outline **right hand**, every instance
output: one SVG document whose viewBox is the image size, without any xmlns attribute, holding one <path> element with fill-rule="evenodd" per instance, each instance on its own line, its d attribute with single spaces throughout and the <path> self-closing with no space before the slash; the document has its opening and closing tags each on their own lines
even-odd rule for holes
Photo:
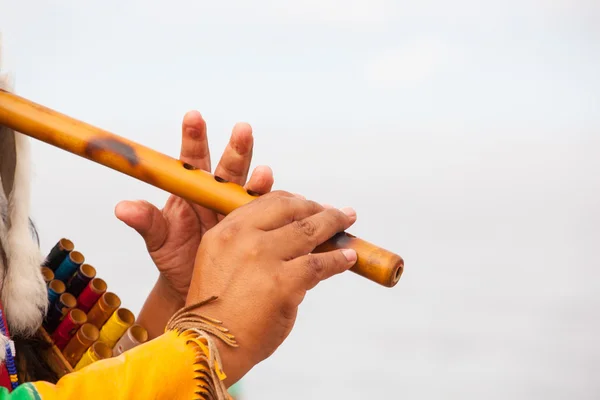
<svg viewBox="0 0 600 400">
<path fill-rule="evenodd" d="M 308 291 L 327 278 L 345 271 L 355 264 L 357 256 L 355 251 L 349 249 L 318 253 L 311 253 L 316 247 L 336 234 L 349 228 L 356 220 L 356 213 L 351 208 L 337 209 L 324 207 L 312 201 L 305 200 L 286 192 L 277 191 L 265 195 L 235 210 L 220 223 L 206 233 L 199 247 L 191 284 L 186 303 L 190 305 L 206 299 L 211 296 L 218 296 L 217 300 L 198 308 L 197 313 L 223 321 L 223 325 L 235 336 L 240 347 L 232 348 L 216 340 L 229 386 L 238 380 L 257 364 L 271 355 L 288 336 L 295 322 L 298 308 Z"/>
<path fill-rule="evenodd" d="M 142 236 L 151 257 L 160 272 L 159 282 L 164 282 L 171 298 L 178 299 L 177 309 L 184 303 L 188 292 L 197 250 L 204 234 L 218 223 L 224 217 L 214 211 L 172 195 L 162 210 L 145 201 L 125 201 L 118 204 L 115 211 L 118 218 L 134 229 Z M 251 126 L 240 122 L 234 126 L 230 140 L 215 170 L 214 174 L 228 181 L 242 185 L 248 189 L 261 194 L 269 192 L 273 184 L 273 173 L 269 167 L 259 166 L 253 172 L 250 178 L 246 183 L 251 163 L 254 143 Z M 183 117 L 180 160 L 204 171 L 211 172 L 211 156 L 208 143 L 206 123 L 200 113 L 191 111 Z M 164 324 L 159 328 L 164 329 Z"/>
</svg>

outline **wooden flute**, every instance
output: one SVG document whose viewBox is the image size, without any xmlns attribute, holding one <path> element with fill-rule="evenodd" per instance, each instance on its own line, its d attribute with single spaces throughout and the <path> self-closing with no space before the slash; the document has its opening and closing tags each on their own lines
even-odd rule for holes
<svg viewBox="0 0 600 400">
<path fill-rule="evenodd" d="M 203 206 L 225 215 L 255 199 L 257 194 L 250 193 L 241 186 L 230 182 L 137 143 L 70 117 L 14 94 L 0 90 L 0 124 L 8 127 L 16 131 L 113 169 L 192 202 Z M 404 270 L 404 261 L 400 256 L 345 232 L 340 232 L 326 242 L 316 248 L 313 252 L 323 252 L 337 249 L 350 248 L 356 250 L 358 258 L 355 264 L 350 270 L 359 275 L 386 287 L 394 287 L 399 280 Z"/>
</svg>

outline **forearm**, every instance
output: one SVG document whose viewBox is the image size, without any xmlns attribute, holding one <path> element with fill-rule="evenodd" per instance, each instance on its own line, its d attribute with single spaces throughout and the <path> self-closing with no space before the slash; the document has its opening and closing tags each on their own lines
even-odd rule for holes
<svg viewBox="0 0 600 400">
<path fill-rule="evenodd" d="M 185 305 L 183 300 L 173 293 L 164 279 L 161 274 L 158 279 L 146 300 L 138 316 L 137 323 L 147 329 L 150 340 L 158 337 L 164 333 L 165 327 L 170 318 L 181 308 Z"/>
</svg>

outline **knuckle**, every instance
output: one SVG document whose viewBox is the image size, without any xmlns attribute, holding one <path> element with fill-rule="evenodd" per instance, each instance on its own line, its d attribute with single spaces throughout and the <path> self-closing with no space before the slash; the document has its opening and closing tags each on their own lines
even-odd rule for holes
<svg viewBox="0 0 600 400">
<path fill-rule="evenodd" d="M 278 287 L 283 287 L 283 285 L 286 281 L 285 277 L 286 278 L 281 269 L 275 269 L 273 270 L 272 277 L 273 284 Z"/>
<path fill-rule="evenodd" d="M 225 244 L 231 243 L 235 239 L 241 228 L 239 223 L 232 221 L 222 226 L 218 231 L 214 232 L 215 237 L 218 242 Z"/>
<path fill-rule="evenodd" d="M 279 198 L 292 197 L 292 194 L 286 191 L 280 190 L 274 190 L 276 191 L 272 191 L 266 195 L 264 195 L 269 197 L 267 198 Z"/>
<path fill-rule="evenodd" d="M 248 246 L 246 250 L 246 253 L 248 257 L 253 260 L 260 260 L 265 253 L 266 245 L 266 241 L 263 236 L 259 236 L 248 242 Z"/>
<path fill-rule="evenodd" d="M 303 220 L 295 221 L 294 224 L 295 229 L 302 235 L 306 236 L 306 237 L 310 238 L 314 237 L 317 231 L 317 227 L 315 223 L 313 221 L 306 219 Z"/>
<path fill-rule="evenodd" d="M 220 226 L 218 224 L 217 226 L 210 229 L 204 233 L 201 243 L 212 243 L 217 242 L 218 235 L 219 235 L 218 231 L 220 230 Z"/>
<path fill-rule="evenodd" d="M 288 272 L 287 274 L 284 268 L 275 268 L 272 273 L 271 278 L 272 276 L 272 282 L 276 289 L 280 293 L 284 293 L 284 297 L 285 296 L 289 295 L 290 291 L 288 290 L 280 290 L 283 289 L 289 288 L 290 284 L 290 277 Z"/>
<path fill-rule="evenodd" d="M 267 198 L 265 198 L 265 209 L 269 209 L 275 207 L 286 207 L 290 200 L 289 201 L 290 198 L 286 196 L 279 195 L 275 195 Z M 271 193 L 267 194 L 270 195 Z"/>
<path fill-rule="evenodd" d="M 307 265 L 309 274 L 313 281 L 320 281 L 324 275 L 327 267 L 324 259 L 320 257 L 312 256 L 307 259 Z"/>
</svg>

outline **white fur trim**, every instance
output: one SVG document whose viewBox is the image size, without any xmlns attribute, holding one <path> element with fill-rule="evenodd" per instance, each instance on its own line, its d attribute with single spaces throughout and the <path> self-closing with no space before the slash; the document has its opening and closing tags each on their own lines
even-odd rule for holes
<svg viewBox="0 0 600 400">
<path fill-rule="evenodd" d="M 2 290 L 2 299 L 11 332 L 28 335 L 35 333 L 41 324 L 48 307 L 47 288 L 41 272 L 43 257 L 38 246 L 34 241 L 30 230 L 29 213 L 29 169 L 30 165 L 29 154 L 29 143 L 27 138 L 21 134 L 15 133 L 15 138 L 17 154 L 17 162 L 13 189 L 8 199 L 10 227 L 8 233 L 8 240 L 7 253 L 8 267 Z"/>
<path fill-rule="evenodd" d="M 47 309 L 47 290 L 40 268 L 43 258 L 39 248 L 31 234 L 29 218 L 30 184 L 30 162 L 28 137 L 10 130 L 3 129 L 3 134 L 15 134 L 16 157 L 15 178 L 12 190 L 7 200 L 8 210 L 8 226 L 1 226 L 0 238 L 6 254 L 7 263 L 4 267 L 3 281 L 1 293 L 1 298 L 11 334 L 31 335 L 35 333 L 40 326 Z M 7 76 L 0 76 L 0 87 L 11 92 Z M 4 149 L 0 149 L 0 156 Z"/>
</svg>

